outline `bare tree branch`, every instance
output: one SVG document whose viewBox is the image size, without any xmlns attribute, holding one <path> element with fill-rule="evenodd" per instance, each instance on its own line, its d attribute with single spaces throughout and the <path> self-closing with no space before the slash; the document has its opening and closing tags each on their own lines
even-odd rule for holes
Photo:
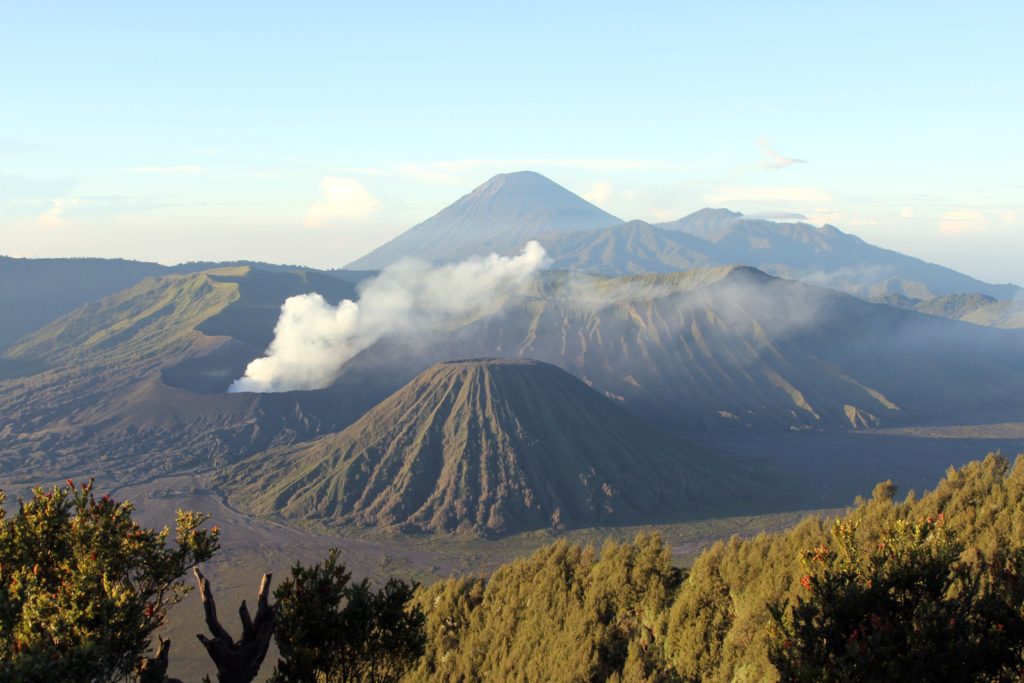
<svg viewBox="0 0 1024 683">
<path fill-rule="evenodd" d="M 152 658 L 144 659 L 139 666 L 138 673 L 139 680 L 143 683 L 181 683 L 181 680 L 167 678 L 166 674 L 169 663 L 169 653 L 171 641 L 159 637 L 159 643 L 156 655 Z"/>
<path fill-rule="evenodd" d="M 269 605 L 268 598 L 271 574 L 264 574 L 260 585 L 256 615 L 252 618 L 244 601 L 238 610 L 243 629 L 241 641 L 235 641 L 218 620 L 214 598 L 209 582 L 196 567 L 195 572 L 204 609 L 206 623 L 213 637 L 196 634 L 217 667 L 219 683 L 250 683 L 256 676 L 268 649 L 276 623 L 276 606 Z"/>
</svg>

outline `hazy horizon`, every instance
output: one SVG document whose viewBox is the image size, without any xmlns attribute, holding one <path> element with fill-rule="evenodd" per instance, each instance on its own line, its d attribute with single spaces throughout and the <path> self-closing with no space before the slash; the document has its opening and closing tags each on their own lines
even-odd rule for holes
<svg viewBox="0 0 1024 683">
<path fill-rule="evenodd" d="M 444 680 L 1016 680 L 1024 669 L 1024 159 L 1023 3 L 590 2 L 444 3 L 53 3 L 5 3 L 0 39 L 0 680 L 375 680 L 408 683 Z"/>
<path fill-rule="evenodd" d="M 1003 3 L 880 6 L 692 5 L 628 8 L 529 4 L 503 10 L 457 3 L 389 12 L 314 3 L 284 15 L 269 7 L 181 5 L 172 10 L 117 3 L 103 7 L 12 6 L 0 31 L 5 105 L 0 112 L 0 254 L 31 257 L 108 256 L 163 262 L 245 259 L 338 268 L 429 217 L 496 173 L 533 169 L 625 220 L 666 221 L 710 205 L 755 214 L 803 216 L 811 224 L 831 223 L 874 244 L 950 267 L 988 282 L 1024 282 L 1018 254 L 1024 251 L 1024 205 L 1018 160 L 1024 150 L 1019 54 L 1016 33 L 1024 8 Z"/>
</svg>

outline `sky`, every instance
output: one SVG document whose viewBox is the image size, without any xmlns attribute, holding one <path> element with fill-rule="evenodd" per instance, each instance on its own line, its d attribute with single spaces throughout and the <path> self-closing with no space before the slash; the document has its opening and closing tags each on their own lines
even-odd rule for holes
<svg viewBox="0 0 1024 683">
<path fill-rule="evenodd" d="M 835 225 L 878 245 L 937 262 L 990 282 L 1024 282 L 1024 56 L 1020 38 L 1024 2 L 756 2 L 276 3 L 8 2 L 0 19 L 0 254 L 16 256 L 106 256 L 164 262 L 247 259 L 338 268 L 440 210 L 498 172 L 536 170 L 625 220 L 669 221 L 706 206 Z"/>
</svg>

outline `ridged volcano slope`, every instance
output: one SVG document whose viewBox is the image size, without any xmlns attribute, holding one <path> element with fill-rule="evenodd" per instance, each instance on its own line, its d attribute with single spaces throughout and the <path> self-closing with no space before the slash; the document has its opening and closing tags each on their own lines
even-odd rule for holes
<svg viewBox="0 0 1024 683">
<path fill-rule="evenodd" d="M 471 360 L 436 364 L 343 431 L 308 443 L 274 449 L 237 464 L 219 482 L 236 502 L 259 513 L 372 525 L 399 525 L 412 530 L 447 531 L 471 529 L 487 535 L 550 527 L 570 527 L 646 522 L 736 508 L 737 501 L 750 500 L 752 475 L 738 461 L 713 456 L 630 415 L 564 371 L 547 364 L 529 360 Z"/>
<path fill-rule="evenodd" d="M 991 329 L 871 304 L 840 292 L 776 278 L 748 267 L 721 267 L 681 273 L 608 278 L 554 272 L 543 277 L 532 295 L 510 300 L 497 315 L 476 319 L 437 338 L 434 344 L 371 347 L 344 367 L 336 387 L 359 387 L 366 377 L 394 376 L 396 388 L 432 363 L 448 358 L 489 357 L 531 358 L 561 367 L 632 413 L 672 431 L 691 435 L 698 430 L 792 432 L 926 424 L 962 424 L 997 420 L 1016 421 L 1024 408 L 1024 336 L 1020 331 Z"/>
</svg>

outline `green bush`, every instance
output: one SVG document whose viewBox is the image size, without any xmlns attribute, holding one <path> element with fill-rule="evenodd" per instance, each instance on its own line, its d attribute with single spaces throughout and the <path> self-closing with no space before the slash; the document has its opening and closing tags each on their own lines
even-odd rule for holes
<svg viewBox="0 0 1024 683">
<path fill-rule="evenodd" d="M 373 592 L 367 580 L 352 584 L 350 574 L 338 560 L 338 550 L 333 550 L 324 562 L 308 567 L 297 564 L 292 568 L 290 577 L 274 591 L 278 607 L 278 621 L 275 636 L 280 655 L 272 680 L 277 683 L 346 682 L 388 683 L 399 680 L 424 652 L 424 615 L 420 609 L 409 604 L 417 585 L 390 578 L 383 588 Z"/>
<path fill-rule="evenodd" d="M 7 681 L 109 681 L 132 677 L 141 665 L 155 630 L 164 624 L 168 611 L 190 588 L 180 579 L 192 566 L 211 557 L 218 548 L 218 529 L 200 530 L 205 517 L 197 513 L 178 511 L 174 544 L 168 545 L 170 530 L 143 529 L 132 518 L 132 504 L 94 496 L 92 483 L 76 487 L 69 480 L 67 486 L 47 491 L 36 488 L 28 501 L 21 501 L 17 513 L 8 518 L 0 507 L 0 679 Z"/>
<path fill-rule="evenodd" d="M 787 612 L 778 604 L 772 609 L 777 633 L 769 655 L 784 681 L 972 681 L 1015 680 L 1024 665 L 1024 579 L 1024 552 L 1002 548 L 987 557 L 976 551 L 967 553 L 940 516 L 913 523 L 900 519 L 890 525 L 872 550 L 863 553 L 856 540 L 856 524 L 837 519 L 832 530 L 832 542 L 804 552 L 801 558 L 805 573 L 800 580 L 805 592 Z"/>
</svg>

